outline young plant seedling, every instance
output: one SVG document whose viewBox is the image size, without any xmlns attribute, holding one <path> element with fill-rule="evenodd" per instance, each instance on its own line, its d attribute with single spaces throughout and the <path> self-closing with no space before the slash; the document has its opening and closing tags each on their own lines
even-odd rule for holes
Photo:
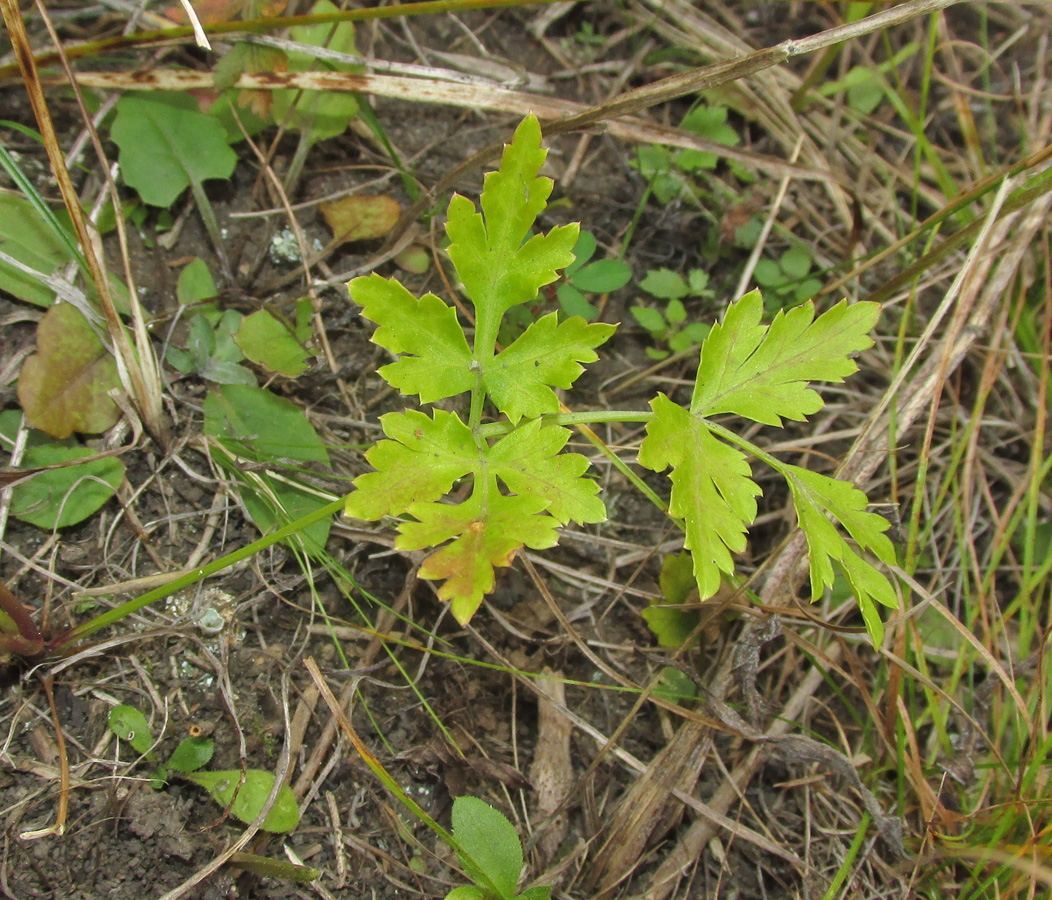
<svg viewBox="0 0 1052 900">
<path fill-rule="evenodd" d="M 591 261 L 597 249 L 597 243 L 593 234 L 586 230 L 581 230 L 577 241 L 573 248 L 574 261 L 563 270 L 564 281 L 557 286 L 556 293 L 562 310 L 568 316 L 579 316 L 588 321 L 594 321 L 599 315 L 599 309 L 587 299 L 586 295 L 601 295 L 620 289 L 631 279 L 631 270 L 627 264 L 617 259 L 603 259 Z"/>
<path fill-rule="evenodd" d="M 669 269 L 649 270 L 639 286 L 653 296 L 668 301 L 664 312 L 647 306 L 635 306 L 630 309 L 631 314 L 642 327 L 649 332 L 656 344 L 666 344 L 669 350 L 658 347 L 646 347 L 647 356 L 656 360 L 664 359 L 670 354 L 684 351 L 704 340 L 711 328 L 710 324 L 699 322 L 687 322 L 687 311 L 682 298 L 693 297 L 701 299 L 714 299 L 714 292 L 708 287 L 709 277 L 703 270 L 694 269 L 689 272 L 688 279 Z"/>
<path fill-rule="evenodd" d="M 189 737 L 182 740 L 164 763 L 159 761 L 147 720 L 140 710 L 128 705 L 118 705 L 110 711 L 108 722 L 111 731 L 119 738 L 128 742 L 135 751 L 156 767 L 149 783 L 156 790 L 163 788 L 172 773 L 206 789 L 217 803 L 241 821 L 251 823 L 261 813 L 274 786 L 274 774 L 258 769 L 246 769 L 242 780 L 242 770 L 200 771 L 213 757 L 215 743 L 208 737 Z M 290 832 L 299 825 L 299 813 L 294 795 L 288 785 L 281 785 L 275 802 L 259 827 L 269 832 Z"/>
<path fill-rule="evenodd" d="M 685 149 L 674 152 L 660 145 L 639 147 L 632 165 L 647 179 L 650 191 L 661 204 L 668 204 L 685 195 L 700 202 L 700 190 L 694 179 L 716 168 L 720 158 L 717 153 L 692 149 Z M 725 107 L 700 104 L 688 113 L 680 123 L 680 127 L 714 143 L 732 147 L 740 143 L 740 136 L 727 122 L 729 110 Z M 752 176 L 743 167 L 731 164 L 735 173 L 742 181 L 752 181 Z"/>
<path fill-rule="evenodd" d="M 756 516 L 760 487 L 752 478 L 747 452 L 785 477 L 810 551 L 812 598 L 834 583 L 836 563 L 850 582 L 872 640 L 878 644 L 884 635 L 876 604 L 897 608 L 897 595 L 888 579 L 862 556 L 866 550 L 888 565 L 896 559 L 884 519 L 866 510 L 867 497 L 850 484 L 785 463 L 713 420 L 728 413 L 778 427 L 785 418 L 801 422 L 824 406 L 811 381 L 839 382 L 858 369 L 852 357 L 872 345 L 869 335 L 880 313 L 877 304 L 841 302 L 817 318 L 811 302 L 777 315 L 769 326 L 762 325 L 763 299 L 755 290 L 730 305 L 703 343 L 693 397 L 686 408 L 658 393 L 649 410 L 561 415 L 556 389 L 568 390 L 615 327 L 549 314 L 532 323 L 512 344 L 497 352 L 496 336 L 507 311 L 529 302 L 572 261 L 578 225 L 559 226 L 526 239 L 552 192 L 552 181 L 537 175 L 545 158 L 538 121 L 531 115 L 522 122 L 497 171 L 486 175 L 480 211 L 465 197 L 453 196 L 448 211 L 449 254 L 476 317 L 470 343 L 454 308 L 431 293 L 417 299 L 396 280 L 372 275 L 350 281 L 349 294 L 377 327 L 372 339 L 397 357 L 378 371 L 384 380 L 425 407 L 390 413 L 380 419 L 386 437 L 365 454 L 374 470 L 358 477 L 344 507 L 348 516 L 368 520 L 398 517 L 398 549 L 432 551 L 420 568 L 420 577 L 445 581 L 438 591 L 460 623 L 468 622 L 495 583 L 494 567 L 510 565 L 519 548 L 546 549 L 556 544 L 560 524 L 602 522 L 607 515 L 584 455 L 562 452 L 572 435 L 565 425 L 604 421 L 645 421 L 647 432 L 637 462 L 658 473 L 672 467 L 669 512 L 683 527 L 700 600 L 712 597 L 735 568 L 733 554 L 745 551 L 747 529 Z M 467 418 L 433 404 L 467 394 Z M 459 482 L 468 492 L 465 499 L 442 502 Z M 846 528 L 854 547 L 839 533 L 830 516 Z"/>
<path fill-rule="evenodd" d="M 818 278 L 808 277 L 814 265 L 814 261 L 810 252 L 805 246 L 801 245 L 785 250 L 779 257 L 777 261 L 767 258 L 759 260 L 754 271 L 754 278 L 757 284 L 765 290 L 765 299 L 769 308 L 777 309 L 796 305 L 807 301 L 819 291 L 822 285 Z"/>
<path fill-rule="evenodd" d="M 549 900 L 551 893 L 551 886 L 534 886 L 518 894 L 517 887 L 522 873 L 524 860 L 521 842 L 511 822 L 500 812 L 478 798 L 462 795 L 454 800 L 452 812 L 452 835 L 456 843 L 460 861 L 465 873 L 475 884 L 456 887 L 447 894 L 445 900 Z"/>
</svg>

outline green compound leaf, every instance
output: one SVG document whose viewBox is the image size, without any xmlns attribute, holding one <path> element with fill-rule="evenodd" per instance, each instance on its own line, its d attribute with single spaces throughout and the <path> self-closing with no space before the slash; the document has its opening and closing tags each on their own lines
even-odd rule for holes
<svg viewBox="0 0 1052 900">
<path fill-rule="evenodd" d="M 186 94 L 157 92 L 149 94 L 128 93 L 119 100 L 111 134 L 120 149 L 120 167 L 125 182 L 139 193 L 146 204 L 169 209 L 190 184 L 216 178 L 229 179 L 237 163 L 237 155 L 228 145 L 223 127 L 216 119 L 198 111 L 196 99 Z"/>
<path fill-rule="evenodd" d="M 409 354 L 380 369 L 381 376 L 404 394 L 418 395 L 422 402 L 429 403 L 470 390 L 476 381 L 469 367 L 472 357 L 463 329 L 457 319 L 456 311 L 430 292 L 418 300 L 397 281 L 374 275 L 354 279 L 348 286 L 352 300 L 363 307 L 361 315 L 379 326 L 372 338 L 373 342 L 396 354 Z"/>
<path fill-rule="evenodd" d="M 436 500 L 449 491 L 456 480 L 474 471 L 479 466 L 479 452 L 470 430 L 456 414 L 434 409 L 432 419 L 420 412 L 409 410 L 404 413 L 392 413 L 381 417 L 381 426 L 391 440 L 380 441 L 366 453 L 367 460 L 377 471 L 359 476 L 354 483 L 357 490 L 348 495 L 345 509 L 347 516 L 374 521 L 386 515 L 401 515 L 415 502 Z"/>
<path fill-rule="evenodd" d="M 871 347 L 873 342 L 869 335 L 879 316 L 880 306 L 873 303 L 859 303 L 849 306 L 844 300 L 815 320 L 813 303 L 808 302 L 787 312 L 779 312 L 768 327 L 761 324 L 763 304 L 761 293 L 754 289 L 728 308 L 722 323 L 715 325 L 702 346 L 700 366 L 690 412 L 700 417 L 731 412 L 764 424 L 781 425 L 783 418 L 801 421 L 823 407 L 822 399 L 809 385 L 810 381 L 840 382 L 858 369 L 851 355 Z"/>
<path fill-rule="evenodd" d="M 721 586 L 721 573 L 732 574 L 734 570 L 733 554 L 745 550 L 747 526 L 757 515 L 756 497 L 762 492 L 751 476 L 750 468 L 743 452 L 716 440 L 703 420 L 659 394 L 650 404 L 657 418 L 650 422 L 639 455 L 639 464 L 659 472 L 672 465 L 672 489 L 669 508 L 671 514 L 685 520 L 685 545 L 692 555 L 700 599 L 712 597 Z"/>
<path fill-rule="evenodd" d="M 447 579 L 439 590 L 439 598 L 451 602 L 451 610 L 458 622 L 466 625 L 494 585 L 494 567 L 510 565 L 516 551 L 523 545 L 536 549 L 548 549 L 557 543 L 556 520 L 543 512 L 548 502 L 538 496 L 504 497 L 497 491 L 495 478 L 477 480 L 471 497 L 462 504 L 418 503 L 412 505 L 408 511 L 419 521 L 402 523 L 396 545 L 401 550 L 425 549 L 452 539 L 450 543 L 429 557 L 420 568 L 420 577 L 428 579 Z"/>
<path fill-rule="evenodd" d="M 482 367 L 484 385 L 496 405 L 515 424 L 524 416 L 532 417 L 559 411 L 559 401 L 552 387 L 568 389 L 583 371 L 582 363 L 591 363 L 599 357 L 593 349 L 607 340 L 616 329 L 613 325 L 588 323 L 576 316 L 559 323 L 558 314 L 552 313 L 531 324 L 521 336 L 497 356 L 486 361 Z"/>
<path fill-rule="evenodd" d="M 602 522 L 606 517 L 605 507 L 598 496 L 599 486 L 593 480 L 582 477 L 589 464 L 583 455 L 559 453 L 570 438 L 570 431 L 560 426 L 543 426 L 539 420 L 533 420 L 500 439 L 486 454 L 485 459 L 489 471 L 499 477 L 509 490 L 521 497 L 534 496 L 546 501 L 546 513 L 565 525 L 571 520 L 581 524 Z"/>
<path fill-rule="evenodd" d="M 500 170 L 486 174 L 480 213 L 469 199 L 456 195 L 449 204 L 447 230 L 451 242 L 448 251 L 477 314 L 475 354 L 480 359 L 490 356 L 503 313 L 515 305 L 532 301 L 541 287 L 556 280 L 558 270 L 571 264 L 579 229 L 577 224 L 555 227 L 547 234 L 538 234 L 523 243 L 539 214 L 545 209 L 553 184 L 550 179 L 537 176 L 547 154 L 540 144 L 540 127 L 536 118 L 529 114 L 516 131 L 513 142 L 505 148 Z"/>
<path fill-rule="evenodd" d="M 225 808 L 229 806 L 231 814 L 243 822 L 251 823 L 262 810 L 274 784 L 274 774 L 262 770 L 248 769 L 245 773 L 245 782 L 241 783 L 241 769 L 217 771 L 205 771 L 185 773 L 184 777 L 209 791 L 218 804 Z M 290 832 L 299 825 L 299 812 L 295 797 L 288 785 L 282 785 L 274 804 L 261 825 L 261 829 L 270 832 Z"/>
<path fill-rule="evenodd" d="M 892 609 L 899 608 L 898 598 L 888 579 L 856 553 L 839 533 L 828 517 L 833 516 L 840 522 L 859 546 L 870 551 L 885 564 L 895 564 L 894 546 L 884 533 L 890 525 L 881 516 L 866 511 L 867 496 L 851 484 L 792 465 L 781 464 L 777 467 L 787 479 L 800 525 L 805 534 L 809 548 L 812 597 L 815 601 L 821 597 L 825 587 L 832 587 L 835 579 L 833 560 L 839 564 L 851 585 L 869 634 L 875 646 L 879 646 L 883 638 L 883 627 L 874 601 Z"/>
<path fill-rule="evenodd" d="M 467 875 L 480 886 L 494 888 L 501 900 L 512 900 L 523 868 L 523 855 L 520 841 L 513 825 L 503 814 L 478 798 L 463 796 L 454 799 L 452 813 L 453 836 L 464 851 L 459 857 Z"/>
</svg>

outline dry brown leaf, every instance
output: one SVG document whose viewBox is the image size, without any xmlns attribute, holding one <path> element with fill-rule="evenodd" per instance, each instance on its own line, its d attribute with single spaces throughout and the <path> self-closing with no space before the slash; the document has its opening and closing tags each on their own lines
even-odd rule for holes
<svg viewBox="0 0 1052 900">
<path fill-rule="evenodd" d="M 335 201 L 320 204 L 319 209 L 333 233 L 334 239 L 340 244 L 357 241 L 371 240 L 385 236 L 396 224 L 401 213 L 401 208 L 397 201 L 389 195 L 369 196 L 355 196 L 345 197 Z"/>
<path fill-rule="evenodd" d="M 116 363 L 82 314 L 69 303 L 58 303 L 49 309 L 37 327 L 37 352 L 23 363 L 18 382 L 18 396 L 28 424 L 58 439 L 69 438 L 73 432 L 98 433 L 110 428 L 120 418 L 120 410 L 109 394 L 110 389 L 121 387 Z"/>
</svg>

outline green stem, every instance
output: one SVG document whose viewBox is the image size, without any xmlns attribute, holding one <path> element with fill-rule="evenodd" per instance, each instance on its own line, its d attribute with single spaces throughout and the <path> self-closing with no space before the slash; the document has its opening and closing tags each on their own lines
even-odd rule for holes
<svg viewBox="0 0 1052 900">
<path fill-rule="evenodd" d="M 233 275 L 225 249 L 221 230 L 213 208 L 201 183 L 195 180 L 191 180 L 190 187 L 207 233 L 212 241 L 223 270 L 223 273 L 229 280 Z"/>
<path fill-rule="evenodd" d="M 646 423 L 654 420 L 655 414 L 649 411 L 594 411 L 592 412 L 548 414 L 541 417 L 544 425 L 583 426 L 616 422 L 635 423 Z M 518 425 L 514 425 L 510 422 L 504 421 L 478 426 L 478 434 L 486 438 L 501 436 L 514 430 L 528 420 L 524 420 Z"/>
<path fill-rule="evenodd" d="M 165 585 L 124 603 L 71 630 L 64 640 L 63 644 L 71 644 L 110 625 L 120 621 L 156 601 L 162 599 L 235 564 L 341 510 L 344 504 L 344 498 L 340 498 L 232 553 L 226 555 L 198 569 L 177 578 Z"/>
</svg>

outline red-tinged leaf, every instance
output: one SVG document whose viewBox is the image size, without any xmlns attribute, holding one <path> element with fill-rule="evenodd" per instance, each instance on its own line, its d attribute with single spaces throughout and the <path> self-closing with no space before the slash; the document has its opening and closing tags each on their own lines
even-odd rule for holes
<svg viewBox="0 0 1052 900">
<path fill-rule="evenodd" d="M 403 550 L 429 548 L 453 537 L 452 542 L 428 558 L 420 569 L 420 576 L 429 579 L 447 579 L 439 590 L 439 597 L 451 602 L 451 609 L 458 622 L 466 624 L 478 608 L 483 598 L 494 586 L 494 567 L 510 565 L 516 551 L 523 545 L 543 550 L 557 543 L 556 521 L 542 512 L 548 503 L 539 497 L 504 497 L 496 489 L 495 480 L 481 488 L 477 483 L 471 498 L 459 505 L 432 503 L 416 503 L 408 511 L 420 521 L 402 523 L 396 545 Z"/>
<path fill-rule="evenodd" d="M 38 325 L 37 352 L 26 360 L 21 369 L 18 384 L 18 396 L 28 424 L 58 439 L 68 438 L 75 432 L 97 434 L 113 426 L 120 417 L 120 411 L 108 392 L 120 386 L 116 363 L 81 313 L 69 303 L 58 303 L 49 310 Z"/>
</svg>

